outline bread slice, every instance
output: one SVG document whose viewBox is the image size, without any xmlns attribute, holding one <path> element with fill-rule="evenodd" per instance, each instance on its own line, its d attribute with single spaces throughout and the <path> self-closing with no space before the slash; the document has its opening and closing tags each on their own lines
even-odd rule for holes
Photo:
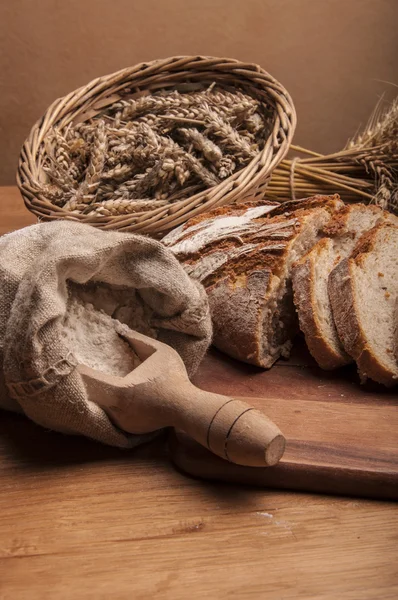
<svg viewBox="0 0 398 600">
<path fill-rule="evenodd" d="M 347 353 L 356 361 L 362 382 L 368 377 L 387 386 L 392 386 L 398 384 L 398 364 L 394 349 L 396 341 L 395 334 L 396 305 L 398 296 L 398 226 L 390 224 L 383 224 L 377 226 L 362 236 L 355 247 L 350 257 L 343 260 L 331 273 L 328 286 L 334 319 L 338 334 Z"/>
<path fill-rule="evenodd" d="M 272 207 L 259 203 L 223 207 L 189 221 L 178 232 L 174 231 L 162 240 L 177 256 L 191 276 L 200 280 L 207 290 L 212 316 L 214 331 L 213 344 L 234 358 L 268 368 L 281 356 L 289 356 L 293 338 L 298 330 L 298 321 L 294 308 L 291 281 L 291 266 L 318 241 L 320 232 L 335 212 L 344 205 L 338 196 L 318 196 L 313 198 Z M 270 216 L 265 213 L 272 209 Z"/>
<path fill-rule="evenodd" d="M 345 352 L 342 344 L 339 339 L 333 319 L 331 307 L 328 295 L 327 285 L 329 274 L 337 264 L 351 253 L 357 241 L 362 234 L 378 224 L 389 221 L 398 224 L 398 218 L 376 206 L 366 206 L 362 204 L 353 204 L 345 207 L 337 213 L 323 231 L 325 237 L 318 242 L 310 252 L 294 265 L 292 277 L 294 294 L 294 300 L 298 313 L 300 328 L 304 333 L 307 345 L 314 358 L 323 369 L 333 369 L 352 362 L 352 358 Z"/>
</svg>

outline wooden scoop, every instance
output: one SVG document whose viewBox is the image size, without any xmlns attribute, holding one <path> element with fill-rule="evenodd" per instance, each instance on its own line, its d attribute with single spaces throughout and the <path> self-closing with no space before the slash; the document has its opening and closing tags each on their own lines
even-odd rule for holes
<svg viewBox="0 0 398 600">
<path fill-rule="evenodd" d="M 284 453 L 285 439 L 276 425 L 261 413 L 239 400 L 198 389 L 190 382 L 183 361 L 175 350 L 164 344 L 136 332 L 131 332 L 122 336 L 132 347 L 142 362 L 139 366 L 125 377 L 112 376 L 83 365 L 77 367 L 84 380 L 90 398 L 105 410 L 114 423 L 125 431 L 137 434 L 152 432 L 165 427 L 172 426 L 184 432 L 217 455 L 236 464 L 261 467 L 275 465 Z"/>
</svg>

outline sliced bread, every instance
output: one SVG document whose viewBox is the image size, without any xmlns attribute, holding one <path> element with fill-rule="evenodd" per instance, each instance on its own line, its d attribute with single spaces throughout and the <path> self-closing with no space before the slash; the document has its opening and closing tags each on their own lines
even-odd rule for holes
<svg viewBox="0 0 398 600">
<path fill-rule="evenodd" d="M 395 354 L 396 310 L 398 294 L 398 226 L 390 224 L 381 224 L 370 230 L 361 237 L 350 256 L 342 261 L 332 272 L 329 278 L 328 288 L 334 319 L 339 337 L 343 344 L 345 350 L 357 363 L 359 373 L 363 382 L 368 377 L 387 386 L 392 386 L 398 384 L 398 362 Z"/>
<path fill-rule="evenodd" d="M 323 369 L 333 369 L 353 361 L 351 357 L 345 351 L 336 331 L 329 299 L 327 285 L 329 274 L 337 264 L 351 253 L 357 241 L 362 234 L 378 224 L 385 222 L 395 222 L 398 226 L 398 218 L 376 206 L 366 206 L 362 204 L 356 204 L 343 207 L 331 220 L 323 230 L 324 237 L 299 262 L 294 265 L 292 276 L 295 303 L 299 318 L 300 328 L 304 333 L 307 345 L 314 358 Z"/>
<path fill-rule="evenodd" d="M 318 241 L 320 231 L 343 205 L 338 196 L 320 196 L 271 208 L 261 203 L 223 207 L 189 221 L 178 231 L 171 232 L 163 241 L 177 256 L 191 276 L 200 280 L 207 290 L 213 321 L 215 346 L 237 359 L 268 368 L 281 356 L 288 356 L 294 335 L 298 332 L 297 316 L 294 309 L 291 281 L 291 266 Z"/>
</svg>

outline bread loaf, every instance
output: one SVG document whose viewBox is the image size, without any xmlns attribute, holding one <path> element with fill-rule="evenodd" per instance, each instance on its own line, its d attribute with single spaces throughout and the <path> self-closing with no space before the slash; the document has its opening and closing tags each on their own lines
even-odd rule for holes
<svg viewBox="0 0 398 600">
<path fill-rule="evenodd" d="M 376 206 L 366 206 L 362 204 L 355 204 L 343 207 L 325 227 L 322 233 L 324 237 L 294 266 L 292 276 L 294 295 L 294 301 L 298 312 L 300 328 L 304 333 L 307 345 L 311 353 L 321 367 L 325 369 L 333 369 L 353 361 L 351 356 L 346 353 L 337 333 L 332 314 L 327 287 L 329 274 L 337 264 L 351 253 L 357 241 L 362 234 L 380 223 L 387 222 L 398 224 L 398 218 Z"/>
<path fill-rule="evenodd" d="M 398 364 L 396 354 L 396 312 L 398 293 L 398 226 L 390 224 L 383 224 L 375 227 L 361 237 L 350 256 L 342 261 L 331 273 L 328 287 L 334 319 L 339 337 L 343 344 L 345 351 L 357 362 L 358 370 L 362 380 L 370 378 L 387 386 L 392 386 L 398 384 Z"/>
<path fill-rule="evenodd" d="M 163 241 L 176 255 L 190 275 L 203 283 L 207 291 L 211 308 L 214 331 L 213 344 L 229 355 L 240 360 L 268 368 L 281 356 L 288 356 L 294 336 L 298 330 L 298 320 L 293 304 L 291 273 L 293 263 L 300 259 L 319 239 L 320 232 L 334 213 L 344 205 L 337 196 L 318 196 L 305 200 L 277 205 L 262 201 L 217 209 L 191 220 L 165 237 Z"/>
</svg>

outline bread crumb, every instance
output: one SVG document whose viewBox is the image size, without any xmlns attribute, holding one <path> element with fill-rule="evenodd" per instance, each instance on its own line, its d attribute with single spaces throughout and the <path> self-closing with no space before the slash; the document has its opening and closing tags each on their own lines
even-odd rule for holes
<svg viewBox="0 0 398 600">
<path fill-rule="evenodd" d="M 390 294 L 387 290 L 385 293 L 385 297 L 387 300 L 390 296 Z"/>
<path fill-rule="evenodd" d="M 384 273 L 378 272 L 378 277 L 384 277 Z"/>
</svg>

